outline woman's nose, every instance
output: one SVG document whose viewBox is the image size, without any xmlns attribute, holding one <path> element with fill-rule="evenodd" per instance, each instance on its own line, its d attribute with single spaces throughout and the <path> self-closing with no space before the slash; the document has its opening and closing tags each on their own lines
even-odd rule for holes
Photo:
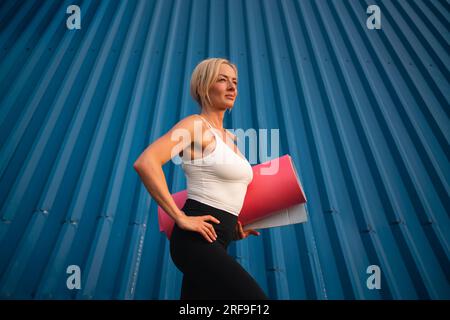
<svg viewBox="0 0 450 320">
<path fill-rule="evenodd" d="M 235 90 L 236 86 L 237 85 L 232 82 L 228 82 L 228 89 L 233 89 L 233 92 Z"/>
</svg>

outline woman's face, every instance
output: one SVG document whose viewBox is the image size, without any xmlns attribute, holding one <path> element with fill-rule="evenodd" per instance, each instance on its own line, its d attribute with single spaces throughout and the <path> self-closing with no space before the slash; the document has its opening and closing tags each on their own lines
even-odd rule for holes
<svg viewBox="0 0 450 320">
<path fill-rule="evenodd" d="M 212 105 L 216 108 L 223 109 L 223 110 L 230 109 L 233 107 L 237 94 L 237 80 L 235 72 L 233 68 L 227 64 L 222 64 L 219 70 L 219 74 L 216 80 L 209 90 L 209 94 L 211 101 Z"/>
</svg>

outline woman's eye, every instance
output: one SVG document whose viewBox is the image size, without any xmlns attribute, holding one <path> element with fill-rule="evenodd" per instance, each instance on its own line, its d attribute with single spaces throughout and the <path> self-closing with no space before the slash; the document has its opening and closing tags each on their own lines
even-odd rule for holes
<svg viewBox="0 0 450 320">
<path fill-rule="evenodd" d="M 219 81 L 227 81 L 227 79 L 221 78 L 223 79 L 219 79 Z M 235 86 L 236 85 L 237 87 L 237 82 L 233 82 Z"/>
</svg>

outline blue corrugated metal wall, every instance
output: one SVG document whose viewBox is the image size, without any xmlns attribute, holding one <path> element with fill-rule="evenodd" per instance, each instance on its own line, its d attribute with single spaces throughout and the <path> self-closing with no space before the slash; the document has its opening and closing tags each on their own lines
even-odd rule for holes
<svg viewBox="0 0 450 320">
<path fill-rule="evenodd" d="M 178 299 L 182 275 L 171 262 L 166 237 L 158 232 L 156 206 L 131 166 L 145 147 L 183 117 L 198 110 L 188 93 L 190 74 L 197 63 L 208 57 L 227 57 L 237 64 L 239 71 L 239 95 L 233 112 L 225 117 L 227 128 L 280 128 L 281 153 L 293 156 L 308 198 L 308 223 L 262 231 L 262 235 L 234 243 L 229 251 L 252 274 L 272 299 L 450 299 L 449 224 L 449 77 L 449 38 L 450 2 L 443 0 L 404 1 L 354 0 L 295 0 L 63 1 L 26 1 L 2 0 L 0 6 L 0 298 L 79 299 Z M 186 188 L 181 168 L 169 163 L 164 168 L 171 192 Z M 66 29 L 67 7 L 74 4 L 81 8 L 81 30 Z M 381 8 L 381 30 L 366 28 L 367 6 L 374 4 Z M 81 289 L 68 290 L 66 283 L 69 265 L 79 265 L 82 274 Z M 380 266 L 381 289 L 367 288 L 368 266 Z"/>
</svg>

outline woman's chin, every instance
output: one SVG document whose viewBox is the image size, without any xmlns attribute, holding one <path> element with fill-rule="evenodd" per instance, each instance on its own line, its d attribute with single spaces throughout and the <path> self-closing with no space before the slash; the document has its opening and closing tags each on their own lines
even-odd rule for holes
<svg viewBox="0 0 450 320">
<path fill-rule="evenodd" d="M 229 103 L 223 103 L 219 109 L 223 111 L 227 111 L 233 108 L 234 104 L 235 103 L 231 103 L 227 102 Z"/>
</svg>

